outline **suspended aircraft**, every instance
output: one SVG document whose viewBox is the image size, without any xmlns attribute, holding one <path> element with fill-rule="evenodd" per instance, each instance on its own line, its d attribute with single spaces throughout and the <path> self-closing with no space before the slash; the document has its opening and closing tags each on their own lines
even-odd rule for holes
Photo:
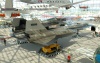
<svg viewBox="0 0 100 63">
<path fill-rule="evenodd" d="M 8 19 L 17 17 L 21 15 L 21 13 L 24 14 L 30 14 L 30 13 L 34 11 L 32 10 L 49 10 L 53 8 L 53 9 L 56 8 L 58 7 L 49 7 L 49 4 L 33 4 L 32 6 L 33 6 L 35 7 L 31 7 L 31 4 L 29 7 L 30 7 L 29 9 L 23 8 L 25 9 L 20 9 L 14 8 L 13 4 L 14 6 L 14 4 L 13 0 L 5 0 L 5 7 L 3 9 L 1 6 L 1 10 L 0 17 L 2 17 Z M 27 4 L 27 6 L 28 6 L 28 5 Z"/>
<path fill-rule="evenodd" d="M 41 3 L 46 3 L 51 5 L 49 6 L 55 6 L 59 8 L 60 7 L 65 7 L 66 9 L 66 10 L 72 7 L 73 7 L 73 5 L 87 1 L 88 1 L 90 0 L 86 0 L 73 3 L 73 0 L 72 1 L 72 2 L 69 0 L 19 0 L 17 1 L 28 3 L 32 4 Z"/>
<path fill-rule="evenodd" d="M 32 2 L 33 3 L 34 2 L 34 4 L 33 4 L 29 6 L 31 8 L 27 9 L 23 9 L 25 10 L 13 8 L 13 0 L 5 0 L 5 8 L 1 8 L 2 13 L 0 15 L 2 17 L 10 18 L 11 17 L 16 17 L 20 16 L 20 12 L 21 13 L 25 14 L 23 13 L 29 13 L 33 11 L 34 10 L 58 10 L 59 7 L 66 7 L 66 9 L 70 9 L 69 8 L 73 6 L 71 5 L 77 4 L 82 2 L 89 1 L 87 0 L 74 3 L 71 3 L 69 0 L 65 1 L 64 0 L 58 1 L 51 1 L 47 0 L 49 1 L 45 0 L 40 0 L 42 1 L 38 0 L 35 0 L 37 1 L 33 0 L 32 1 L 28 0 L 20 0 L 20 2 L 26 2 L 27 3 Z M 18 1 L 19 0 L 17 0 L 17 1 Z"/>
</svg>

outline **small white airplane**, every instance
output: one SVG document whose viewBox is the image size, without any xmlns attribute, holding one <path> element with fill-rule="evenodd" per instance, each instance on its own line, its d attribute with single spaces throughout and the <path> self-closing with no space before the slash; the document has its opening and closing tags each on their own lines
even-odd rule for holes
<svg viewBox="0 0 100 63">
<path fill-rule="evenodd" d="M 70 2 L 70 0 L 16 0 L 18 1 L 28 3 L 34 4 L 39 3 L 46 3 L 51 5 L 49 6 L 55 6 L 59 8 L 60 7 L 65 7 L 67 9 L 71 8 L 72 6 L 73 8 L 73 5 L 87 1 L 88 1 L 90 0 L 86 0 L 73 3 L 74 2 Z M 72 0 L 72 1 L 73 1 L 74 0 Z"/>
</svg>

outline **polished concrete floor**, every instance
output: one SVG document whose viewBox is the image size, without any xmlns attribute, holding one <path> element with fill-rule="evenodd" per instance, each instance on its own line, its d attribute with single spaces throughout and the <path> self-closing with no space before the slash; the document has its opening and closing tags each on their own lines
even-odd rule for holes
<svg viewBox="0 0 100 63">
<path fill-rule="evenodd" d="M 26 43 L 18 44 L 16 38 L 12 38 L 14 37 L 7 39 L 6 38 L 7 42 L 6 47 L 4 44 L 2 40 L 0 40 L 0 63 L 67 63 L 67 55 L 70 54 L 71 54 L 71 62 L 74 63 L 93 63 L 93 55 L 96 49 L 100 44 L 100 37 L 92 37 L 92 32 L 84 30 L 79 32 L 81 33 L 80 34 L 84 37 L 73 38 L 69 41 L 67 41 L 67 37 L 63 38 L 60 38 L 58 41 L 59 44 L 65 48 L 63 50 L 64 52 L 57 55 L 56 57 L 52 58 L 46 58 L 38 54 L 37 53 L 37 52 L 42 46 L 38 44 L 32 43 Z M 2 32 L 0 31 L 2 33 L 3 31 L 4 35 L 7 31 L 4 34 L 3 30 Z"/>
</svg>

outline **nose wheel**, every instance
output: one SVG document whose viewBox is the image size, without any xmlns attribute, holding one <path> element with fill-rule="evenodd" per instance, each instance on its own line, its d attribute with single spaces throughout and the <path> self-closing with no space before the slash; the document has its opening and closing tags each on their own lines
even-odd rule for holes
<svg viewBox="0 0 100 63">
<path fill-rule="evenodd" d="M 82 37 L 84 36 L 79 35 L 79 29 L 76 30 L 76 35 L 72 37 L 77 38 Z"/>
</svg>

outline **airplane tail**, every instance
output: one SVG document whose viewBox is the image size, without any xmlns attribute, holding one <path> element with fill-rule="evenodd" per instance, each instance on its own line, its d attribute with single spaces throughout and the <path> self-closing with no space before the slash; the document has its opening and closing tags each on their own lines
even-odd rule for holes
<svg viewBox="0 0 100 63">
<path fill-rule="evenodd" d="M 38 31 L 48 30 L 42 25 L 41 21 L 36 18 L 34 18 L 34 19 L 30 21 L 26 21 L 26 27 L 25 32 L 31 31 L 35 31 L 33 32 Z"/>
<path fill-rule="evenodd" d="M 1 8 L 1 12 L 4 11 L 6 11 L 4 13 L 6 17 L 6 18 L 10 18 L 12 13 L 19 13 L 18 12 L 18 9 L 14 8 L 13 7 L 13 0 L 5 0 L 5 8 Z M 16 12 L 16 11 L 17 11 L 17 12 Z"/>
<path fill-rule="evenodd" d="M 5 8 L 13 8 L 13 0 L 6 0 L 5 3 Z"/>
<path fill-rule="evenodd" d="M 0 3 L 0 8 L 2 8 L 1 4 Z"/>
<path fill-rule="evenodd" d="M 12 24 L 15 28 L 15 31 L 20 30 L 18 31 L 23 30 L 27 33 L 32 33 L 30 32 L 34 33 L 33 32 L 37 33 L 37 31 L 41 31 L 48 30 L 42 25 L 41 21 L 36 18 L 35 18 L 32 20 L 28 20 L 21 18 L 14 18 L 12 22 Z"/>
<path fill-rule="evenodd" d="M 14 8 L 13 7 L 13 0 L 5 0 L 5 8 L 1 8 L 1 11 L 18 11 L 18 9 Z"/>
<path fill-rule="evenodd" d="M 2 5 L 0 3 L 0 8 L 2 8 Z M 1 10 L 0 13 L 2 13 Z"/>
</svg>

